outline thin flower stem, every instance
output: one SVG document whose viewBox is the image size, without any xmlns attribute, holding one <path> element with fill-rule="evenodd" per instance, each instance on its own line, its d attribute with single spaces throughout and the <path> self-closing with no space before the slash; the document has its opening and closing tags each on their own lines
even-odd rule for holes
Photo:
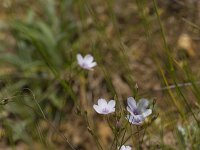
<svg viewBox="0 0 200 150">
<path fill-rule="evenodd" d="M 119 148 L 121 148 L 123 144 L 123 140 L 124 140 L 126 134 L 127 128 L 125 128 L 124 134 L 123 134 Z"/>
<path fill-rule="evenodd" d="M 137 145 L 138 150 L 140 150 L 140 133 L 139 128 L 140 127 L 136 126 L 137 130 L 137 135 L 138 147 Z"/>
<path fill-rule="evenodd" d="M 88 128 L 89 130 L 90 128 L 90 132 L 94 139 L 95 143 L 96 143 L 99 150 L 103 150 L 103 148 L 100 143 L 98 137 L 94 131 L 93 129 L 92 131 L 92 129 L 89 122 L 87 115 L 87 111 L 85 114 L 84 112 L 84 117 L 86 124 Z"/>
<path fill-rule="evenodd" d="M 80 76 L 80 98 L 81 98 L 80 102 L 81 104 L 80 105 L 82 109 L 83 107 L 84 111 L 89 109 L 87 109 L 86 92 L 86 78 L 84 74 Z"/>
<path fill-rule="evenodd" d="M 174 68 L 171 60 L 173 59 L 171 58 L 167 43 L 166 41 L 165 34 L 161 21 L 160 17 L 158 13 L 158 9 L 157 5 L 156 0 L 153 0 L 154 7 L 156 12 L 157 17 L 157 21 L 158 20 L 162 35 L 164 44 L 167 54 L 170 64 L 170 71 L 172 74 L 173 81 L 175 82 L 176 88 L 179 93 L 182 97 L 185 103 L 188 107 L 190 111 L 192 114 L 192 115 L 196 121 L 199 126 L 199 122 L 193 112 L 184 96 L 180 90 L 180 89 L 177 85 L 176 80 L 174 74 Z M 181 112 L 183 112 L 182 109 Z M 168 91 L 170 91 L 169 89 Z M 183 116 L 183 113 L 182 114 Z"/>
<path fill-rule="evenodd" d="M 155 91 L 160 91 L 164 90 L 173 89 L 179 87 L 193 86 L 192 85 L 192 83 L 191 82 L 188 82 L 184 83 L 178 83 L 175 85 L 176 84 L 165 86 L 167 87 L 163 87 L 159 89 L 155 89 Z M 196 81 L 195 84 L 200 84 L 200 81 Z"/>
<path fill-rule="evenodd" d="M 173 73 L 174 71 L 174 67 L 172 62 L 172 58 L 170 54 L 170 51 L 168 46 L 167 41 L 165 37 L 166 37 L 163 27 L 163 26 L 161 22 L 160 16 L 158 12 L 158 8 L 156 0 L 151 0 L 153 1 L 153 5 L 156 13 L 157 18 L 161 32 L 162 37 L 164 45 L 166 52 L 169 62 L 170 68 L 170 72 Z"/>
<path fill-rule="evenodd" d="M 141 143 L 142 144 L 144 140 L 144 137 L 146 132 L 147 126 L 144 128 L 144 132 L 142 136 Z"/>
<path fill-rule="evenodd" d="M 168 92 L 172 99 L 172 101 L 177 109 L 180 115 L 183 117 L 183 112 L 178 102 L 177 102 L 175 97 L 172 91 L 170 90 L 172 89 L 168 89 Z M 158 68 L 159 68 L 161 74 L 166 85 L 167 86 L 169 86 L 169 84 L 167 80 L 163 70 L 157 61 L 158 60 L 155 60 Z"/>
<path fill-rule="evenodd" d="M 63 138 L 72 150 L 76 150 L 74 146 L 70 143 L 67 137 L 62 133 L 58 131 L 58 130 L 46 117 L 39 104 L 37 104 L 40 108 L 39 107 L 41 114 L 37 112 L 34 108 L 22 102 L 22 104 L 26 106 L 36 113 L 39 117 L 43 118 L 54 130 L 59 136 Z M 32 93 L 30 94 L 33 94 L 31 90 L 29 88 L 28 90 Z M 32 95 L 33 97 L 34 99 L 35 97 L 36 96 Z M 15 101 L 10 101 L 13 102 Z M 34 101 L 36 101 L 35 99 Z"/>
<path fill-rule="evenodd" d="M 45 121 L 47 121 L 52 128 L 64 139 L 65 139 L 65 140 L 68 144 L 73 150 L 76 150 L 69 141 L 67 137 L 65 135 L 60 133 L 54 125 L 48 120 L 40 106 L 36 99 L 34 94 L 31 89 L 27 88 L 26 87 L 27 91 L 28 89 L 29 91 L 33 97 L 33 98 L 39 109 Z M 30 107 L 28 108 L 32 108 L 33 111 L 35 109 L 28 105 L 25 105 Z"/>
<path fill-rule="evenodd" d="M 182 92 L 181 91 L 179 87 L 177 87 L 177 89 L 179 93 L 183 99 L 189 110 L 192 114 L 193 117 L 197 123 L 198 126 L 200 126 L 200 123 L 193 111 L 186 99 Z"/>
<path fill-rule="evenodd" d="M 112 21 L 116 35 L 117 35 L 116 38 L 117 38 L 119 42 L 119 46 L 120 52 L 121 52 L 123 57 L 124 57 L 121 61 L 121 62 L 126 70 L 127 72 L 127 78 L 129 82 L 132 89 L 133 95 L 136 96 L 137 94 L 135 87 L 131 86 L 134 85 L 135 85 L 135 81 L 133 79 L 132 75 L 132 71 L 128 61 L 129 61 L 128 56 L 126 52 L 126 49 L 123 42 L 121 38 L 121 34 L 118 26 L 117 18 L 114 12 L 113 5 L 113 1 L 109 0 L 106 0 L 108 8 L 109 8 L 108 11 L 110 18 Z M 109 44 L 109 40 L 107 43 Z"/>
<path fill-rule="evenodd" d="M 114 135 L 114 138 L 112 143 L 111 146 L 110 150 L 111 150 L 116 140 L 116 148 L 119 142 L 118 137 L 118 133 L 116 129 L 117 128 L 112 128 L 112 124 L 110 122 L 109 116 L 106 116 L 106 119 L 108 124 Z"/>
<path fill-rule="evenodd" d="M 114 138 L 110 148 L 110 150 L 112 150 L 112 148 L 114 144 L 116 136 L 114 136 Z"/>
<path fill-rule="evenodd" d="M 186 19 L 187 18 L 182 18 L 183 21 L 192 27 L 198 30 L 200 30 L 200 27 L 192 22 Z"/>
<path fill-rule="evenodd" d="M 138 131 L 137 131 L 131 134 L 126 138 L 122 144 L 123 145 L 134 135 L 138 133 Z M 139 131 L 142 131 L 143 129 L 142 127 Z"/>
<path fill-rule="evenodd" d="M 120 147 L 123 145 L 123 140 L 124 140 L 127 129 L 127 125 L 131 125 L 132 124 L 127 121 L 125 125 L 125 131 L 123 135 L 121 140 Z"/>
</svg>

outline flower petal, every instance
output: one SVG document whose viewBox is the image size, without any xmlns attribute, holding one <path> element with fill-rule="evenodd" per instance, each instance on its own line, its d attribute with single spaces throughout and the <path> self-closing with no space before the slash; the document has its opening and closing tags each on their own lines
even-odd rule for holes
<svg viewBox="0 0 200 150">
<path fill-rule="evenodd" d="M 137 108 L 135 99 L 132 97 L 128 97 L 127 100 L 128 106 L 130 109 L 131 110 L 135 110 Z"/>
<path fill-rule="evenodd" d="M 126 146 L 126 150 L 131 150 L 132 148 L 130 146 Z"/>
<path fill-rule="evenodd" d="M 91 63 L 87 65 L 91 68 L 97 65 L 97 63 L 95 62 L 91 62 Z"/>
<path fill-rule="evenodd" d="M 109 108 L 109 113 L 111 113 L 115 112 L 115 108 Z"/>
<path fill-rule="evenodd" d="M 123 144 L 120 149 L 121 150 L 126 150 L 125 146 Z"/>
<path fill-rule="evenodd" d="M 77 57 L 78 64 L 82 64 L 83 62 L 83 56 L 82 58 L 81 54 L 77 54 L 76 58 Z"/>
<path fill-rule="evenodd" d="M 107 107 L 107 101 L 104 99 L 100 98 L 99 100 L 98 98 L 98 105 L 101 107 Z"/>
<path fill-rule="evenodd" d="M 84 61 L 88 63 L 88 64 L 92 62 L 94 59 L 92 55 L 88 54 L 84 57 Z"/>
<path fill-rule="evenodd" d="M 131 147 L 129 146 L 122 145 L 120 149 L 118 148 L 120 150 L 131 150 Z"/>
<path fill-rule="evenodd" d="M 129 146 L 122 145 L 120 149 L 121 150 L 131 150 L 131 147 Z"/>
<path fill-rule="evenodd" d="M 102 112 L 101 109 L 102 111 L 101 107 L 100 107 L 97 105 L 93 105 L 93 107 L 97 113 L 102 114 Z"/>
<path fill-rule="evenodd" d="M 109 108 L 114 108 L 116 103 L 115 100 L 110 100 L 108 103 Z"/>
<path fill-rule="evenodd" d="M 129 122 L 136 125 L 141 125 L 142 124 L 144 119 L 142 115 L 127 115 L 126 120 L 127 118 Z"/>
<path fill-rule="evenodd" d="M 127 110 L 130 114 L 131 112 L 131 115 L 134 115 L 134 112 L 133 114 L 134 110 L 132 108 L 131 110 L 129 106 L 127 106 Z"/>
<path fill-rule="evenodd" d="M 142 111 L 141 112 L 145 111 L 149 104 L 149 101 L 147 99 L 141 98 L 143 99 L 140 99 L 137 105 L 138 110 Z"/>
<path fill-rule="evenodd" d="M 88 70 L 92 70 L 90 66 L 86 63 L 84 62 L 82 65 L 83 68 Z"/>
<path fill-rule="evenodd" d="M 144 118 L 145 118 L 150 115 L 152 114 L 152 110 L 151 109 L 147 109 L 142 113 L 144 114 L 142 114 Z"/>
</svg>

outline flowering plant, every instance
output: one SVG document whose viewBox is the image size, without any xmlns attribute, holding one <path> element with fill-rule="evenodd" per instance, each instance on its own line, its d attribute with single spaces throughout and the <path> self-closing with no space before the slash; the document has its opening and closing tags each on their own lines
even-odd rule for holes
<svg viewBox="0 0 200 150">
<path fill-rule="evenodd" d="M 94 68 L 97 64 L 94 60 L 93 62 L 94 59 L 92 55 L 88 54 L 84 57 L 80 54 L 77 54 L 77 59 L 79 66 L 83 68 L 84 69 L 89 70 L 93 70 L 93 66 Z"/>
<path fill-rule="evenodd" d="M 133 97 L 128 97 L 127 99 L 128 107 L 127 105 L 127 110 L 130 114 L 131 115 L 127 115 L 127 119 L 128 119 L 130 123 L 137 125 L 138 125 L 142 124 L 146 117 L 147 117 L 152 114 L 152 110 L 151 109 L 147 109 L 148 105 L 149 105 L 149 101 L 148 100 L 143 98 L 139 100 L 138 104 Z"/>
<path fill-rule="evenodd" d="M 110 100 L 108 103 L 104 98 L 103 100 L 102 98 L 98 100 L 98 105 L 93 105 L 93 107 L 97 113 L 102 114 L 108 114 L 114 112 L 115 112 L 115 106 L 116 102 L 114 100 Z"/>
</svg>

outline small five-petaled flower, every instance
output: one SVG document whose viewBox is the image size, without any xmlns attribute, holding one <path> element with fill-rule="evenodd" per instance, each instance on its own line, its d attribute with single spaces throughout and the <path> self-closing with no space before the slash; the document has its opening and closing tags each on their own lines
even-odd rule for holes
<svg viewBox="0 0 200 150">
<path fill-rule="evenodd" d="M 131 147 L 129 146 L 122 145 L 120 149 L 118 150 L 131 150 Z"/>
<path fill-rule="evenodd" d="M 84 57 L 80 54 L 77 54 L 77 59 L 79 66 L 83 68 L 83 69 L 92 70 L 93 70 L 93 66 L 94 68 L 97 64 L 94 60 L 93 62 L 94 59 L 92 55 L 88 54 Z"/>
<path fill-rule="evenodd" d="M 148 117 L 151 113 L 152 115 L 152 111 L 151 109 L 147 109 L 148 105 L 149 105 L 149 101 L 148 100 L 143 98 L 139 100 L 138 104 L 133 97 L 129 97 L 128 99 L 127 97 L 127 104 L 128 102 L 127 110 L 129 111 L 130 115 L 127 115 L 127 119 L 128 119 L 130 123 L 137 125 L 138 125 L 142 124 L 146 117 Z"/>
<path fill-rule="evenodd" d="M 103 115 L 115 112 L 115 104 L 116 104 L 115 100 L 111 100 L 108 102 L 104 99 L 99 99 L 97 103 L 98 103 L 98 105 L 94 104 L 93 107 L 97 113 L 101 114 L 105 114 Z"/>
</svg>

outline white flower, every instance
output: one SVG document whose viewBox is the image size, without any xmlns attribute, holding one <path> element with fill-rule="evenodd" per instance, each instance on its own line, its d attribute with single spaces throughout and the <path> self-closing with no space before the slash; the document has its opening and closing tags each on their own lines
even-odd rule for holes
<svg viewBox="0 0 200 150">
<path fill-rule="evenodd" d="M 185 129 L 181 126 L 179 124 L 178 127 L 177 126 L 179 133 L 180 131 L 182 135 L 186 135 Z"/>
<path fill-rule="evenodd" d="M 120 149 L 118 150 L 130 150 L 133 149 L 129 146 L 122 145 Z"/>
<path fill-rule="evenodd" d="M 148 100 L 143 98 L 139 100 L 138 104 L 133 97 L 129 97 L 127 100 L 128 106 L 127 105 L 127 110 L 129 111 L 131 115 L 128 115 L 127 118 L 129 121 L 130 122 L 133 124 L 139 125 L 142 124 L 142 123 L 146 117 L 148 117 L 151 113 L 152 115 L 152 111 L 151 109 L 147 109 L 148 105 L 149 105 L 149 101 Z"/>
<path fill-rule="evenodd" d="M 94 70 L 92 68 L 98 64 L 92 60 L 94 60 L 94 59 L 92 55 L 88 54 L 84 57 L 80 54 L 77 54 L 77 59 L 78 63 L 80 66 L 81 67 L 88 70 Z"/>
<path fill-rule="evenodd" d="M 108 102 L 104 99 L 99 99 L 98 101 L 98 105 L 95 105 L 94 103 L 93 107 L 97 113 L 102 114 L 108 114 L 114 112 L 115 112 L 115 104 L 116 104 L 115 100 L 111 100 Z"/>
</svg>

